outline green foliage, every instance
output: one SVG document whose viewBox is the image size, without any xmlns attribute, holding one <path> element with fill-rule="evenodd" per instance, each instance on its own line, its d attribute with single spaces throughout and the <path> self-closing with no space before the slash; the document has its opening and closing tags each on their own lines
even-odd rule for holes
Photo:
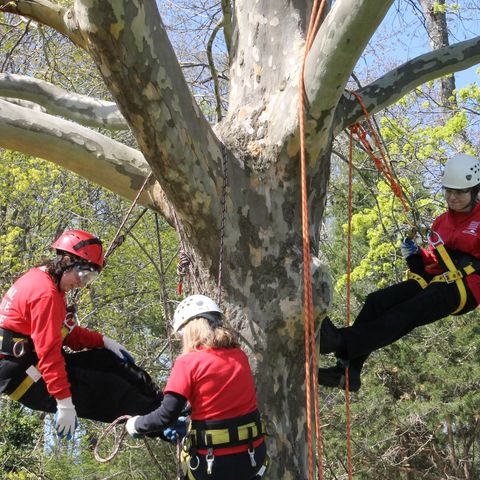
<svg viewBox="0 0 480 480">
<path fill-rule="evenodd" d="M 78 317 L 81 325 L 101 332 L 124 344 L 133 354 L 139 364 L 151 374 L 161 387 L 165 383 L 177 345 L 169 341 L 166 325 L 176 296 L 176 263 L 178 247 L 175 230 L 148 211 L 136 225 L 124 242 L 109 258 L 107 266 L 93 285 L 80 296 Z M 16 277 L 45 258 L 52 258 L 51 243 L 61 231 L 67 228 L 81 228 L 97 234 L 108 248 L 130 204 L 74 175 L 43 161 L 1 151 L 0 176 L 0 287 L 3 293 Z M 59 442 L 52 433 L 50 414 L 42 421 L 39 416 L 8 401 L 1 413 L 0 446 L 0 460 L 5 479 L 14 480 L 45 478 L 51 480 L 117 478 L 159 478 L 158 468 L 153 461 L 146 461 L 143 442 L 128 442 L 113 462 L 103 465 L 96 463 L 91 448 L 106 426 L 81 419 L 76 442 Z M 171 447 L 164 442 L 152 440 L 152 446 L 164 469 L 163 478 L 174 478 L 175 462 Z M 131 225 L 143 211 L 137 206 L 126 224 Z M 167 295 L 167 304 L 163 304 L 161 293 L 164 289 Z"/>
<path fill-rule="evenodd" d="M 2 427 L 0 430 L 0 460 L 1 470 L 4 476 L 0 478 L 18 480 L 31 478 L 28 474 L 28 470 L 36 465 L 38 461 L 36 457 L 32 453 L 37 442 L 37 438 L 43 434 L 42 423 L 37 414 L 28 412 L 20 404 L 4 400 L 0 400 L 1 405 L 0 418 L 0 424 Z"/>
</svg>

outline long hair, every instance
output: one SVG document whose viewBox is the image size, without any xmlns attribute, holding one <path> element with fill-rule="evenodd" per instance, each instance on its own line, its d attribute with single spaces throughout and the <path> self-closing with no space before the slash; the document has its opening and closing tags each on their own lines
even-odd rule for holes
<svg viewBox="0 0 480 480">
<path fill-rule="evenodd" d="M 58 250 L 55 258 L 46 260 L 35 266 L 38 267 L 44 267 L 45 271 L 49 274 L 58 287 L 61 279 L 64 272 L 73 266 L 72 263 L 83 261 L 81 258 L 77 256 L 70 253 Z M 66 255 L 70 258 L 70 263 L 66 265 L 63 260 Z"/>
<path fill-rule="evenodd" d="M 240 345 L 234 332 L 222 326 L 212 327 L 211 323 L 205 317 L 198 317 L 188 322 L 184 327 L 182 340 L 183 346 L 183 353 L 194 351 L 202 347 L 210 348 L 214 349 L 239 347 Z"/>
<path fill-rule="evenodd" d="M 48 273 L 52 279 L 58 286 L 61 278 L 65 270 L 65 265 L 62 263 L 63 257 L 62 255 L 58 255 L 54 258 L 45 260 L 36 265 L 36 267 L 44 267 L 46 273 Z"/>
</svg>

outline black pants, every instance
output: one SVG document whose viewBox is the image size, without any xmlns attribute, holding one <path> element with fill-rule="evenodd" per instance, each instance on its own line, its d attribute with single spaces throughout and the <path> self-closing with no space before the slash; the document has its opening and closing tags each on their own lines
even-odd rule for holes
<svg viewBox="0 0 480 480">
<path fill-rule="evenodd" d="M 254 479 L 258 471 L 262 466 L 265 460 L 266 454 L 266 449 L 265 442 L 256 447 L 254 456 L 255 458 L 256 466 L 252 468 L 250 457 L 247 451 L 230 455 L 215 456 L 211 474 L 207 474 L 207 465 L 205 455 L 199 455 L 191 459 L 191 464 L 194 468 L 197 464 L 196 458 L 198 457 L 199 461 L 198 469 L 190 470 L 195 480 L 249 480 Z M 187 480 L 190 478 L 187 474 L 182 480 Z"/>
<path fill-rule="evenodd" d="M 352 326 L 339 329 L 345 341 L 346 352 L 339 352 L 340 356 L 350 360 L 350 367 L 361 370 L 364 363 L 370 353 L 375 350 L 394 342 L 410 332 L 416 327 L 432 323 L 453 313 L 459 306 L 460 297 L 456 283 L 431 283 L 423 290 L 415 280 L 409 280 L 369 294 L 366 299 L 364 305 Z M 478 304 L 467 286 L 467 299 L 465 307 L 457 314 L 462 314 L 473 310 Z"/>
<path fill-rule="evenodd" d="M 64 353 L 67 375 L 71 386 L 72 400 L 79 417 L 104 422 L 110 422 L 123 415 L 143 415 L 159 407 L 164 396 L 146 372 L 137 366 L 126 364 L 110 351 L 105 349 L 95 349 L 74 353 Z M 36 354 L 32 353 L 20 358 L 7 357 L 0 360 L 0 392 L 10 394 L 25 377 L 25 369 L 30 365 L 35 365 L 38 361 Z M 53 413 L 57 410 L 55 398 L 48 394 L 44 380 L 41 379 L 30 387 L 24 395 L 19 399 L 20 403 L 33 410 Z"/>
</svg>

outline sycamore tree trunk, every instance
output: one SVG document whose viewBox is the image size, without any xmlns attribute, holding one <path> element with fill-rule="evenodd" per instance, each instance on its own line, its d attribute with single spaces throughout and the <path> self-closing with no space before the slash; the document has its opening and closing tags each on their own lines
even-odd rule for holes
<svg viewBox="0 0 480 480">
<path fill-rule="evenodd" d="M 212 128 L 193 100 L 160 17 L 154 0 L 77 0 L 70 9 L 42 0 L 0 1 L 4 11 L 28 17 L 55 28 L 90 53 L 116 103 L 102 102 L 67 93 L 42 81 L 5 74 L 0 76 L 0 137 L 0 146 L 36 155 L 57 162 L 126 197 L 132 198 L 151 168 L 154 177 L 140 201 L 173 221 L 172 207 L 185 238 L 199 261 L 204 283 L 213 286 L 218 273 L 222 211 L 223 157 L 225 151 L 229 183 L 226 207 L 223 270 L 223 303 L 232 324 L 244 337 L 256 377 L 260 408 L 276 427 L 267 447 L 273 460 L 269 479 L 304 479 L 307 473 L 306 459 L 303 311 L 303 266 L 300 205 L 298 87 L 311 1 L 291 0 L 242 0 L 221 3 L 225 13 L 223 26 L 230 57 L 230 91 L 228 111 L 223 120 Z M 317 258 L 318 238 L 324 210 L 329 174 L 329 161 L 333 138 L 347 126 L 361 118 L 361 109 L 344 89 L 355 64 L 394 0 L 337 0 L 328 12 L 308 56 L 305 73 L 307 100 L 306 142 L 307 146 L 313 293 L 314 306 L 318 317 L 327 310 L 331 295 L 328 274 Z M 465 68 L 480 61 L 480 38 L 429 53 L 407 63 L 360 90 L 368 109 L 373 113 L 396 101 L 413 88 L 443 74 Z M 90 125 L 116 129 L 128 126 L 135 135 L 139 152 L 85 128 Z M 30 106 L 42 105 L 41 111 Z"/>
</svg>

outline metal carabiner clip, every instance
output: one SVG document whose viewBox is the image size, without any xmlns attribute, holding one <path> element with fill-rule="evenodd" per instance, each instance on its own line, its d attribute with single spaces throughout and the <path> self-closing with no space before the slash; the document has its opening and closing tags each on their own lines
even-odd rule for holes
<svg viewBox="0 0 480 480">
<path fill-rule="evenodd" d="M 438 233 L 432 230 L 431 230 L 429 235 L 428 238 L 429 244 L 434 248 L 435 248 L 439 245 L 444 245 L 443 239 L 441 237 Z M 432 240 L 432 236 L 435 235 L 436 235 L 437 239 L 436 240 Z"/>
</svg>

